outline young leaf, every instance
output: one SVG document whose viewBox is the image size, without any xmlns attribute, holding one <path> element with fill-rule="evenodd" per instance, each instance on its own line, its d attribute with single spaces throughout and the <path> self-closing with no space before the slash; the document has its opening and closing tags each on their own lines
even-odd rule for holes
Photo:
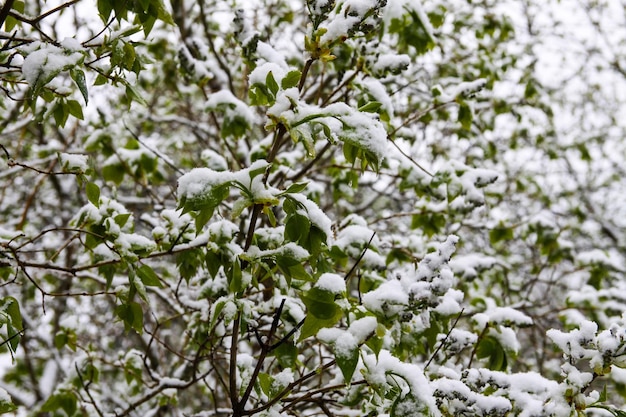
<svg viewBox="0 0 626 417">
<path fill-rule="evenodd" d="M 143 329 L 143 312 L 140 304 L 136 302 L 131 302 L 124 304 L 120 305 L 115 308 L 115 313 L 124 323 L 125 331 L 135 330 L 137 333 L 141 334 Z"/>
<path fill-rule="evenodd" d="M 153 286 L 161 288 L 162 284 L 157 275 L 151 267 L 145 264 L 144 264 L 135 271 L 141 280 L 142 283 L 147 286 Z"/>
<path fill-rule="evenodd" d="M 85 105 L 87 105 L 89 100 L 88 91 L 86 83 L 86 79 L 85 74 L 82 70 L 74 68 L 75 69 L 70 70 L 70 75 L 76 84 L 83 97 L 85 101 Z"/>
<path fill-rule="evenodd" d="M 271 71 L 267 73 L 266 80 L 266 85 L 269 90 L 272 94 L 274 98 L 275 98 L 279 90 L 279 87 L 274 77 L 272 72 Z"/>
<path fill-rule="evenodd" d="M 86 185 L 86 192 L 88 201 L 92 203 L 94 206 L 99 207 L 100 201 L 99 203 L 100 197 L 100 189 L 98 185 L 92 182 L 88 182 Z"/>
<path fill-rule="evenodd" d="M 297 70 L 293 70 L 289 72 L 288 72 L 286 76 L 281 80 L 281 86 L 283 90 L 297 86 L 299 84 L 301 76 L 301 72 Z"/>
<path fill-rule="evenodd" d="M 68 109 L 70 114 L 75 117 L 81 120 L 85 119 L 84 118 L 82 110 L 82 106 L 75 100 L 68 100 L 67 103 Z"/>
<path fill-rule="evenodd" d="M 473 118 L 473 113 L 471 107 L 464 101 L 460 101 L 459 105 L 458 116 L 458 120 L 461 124 L 462 128 L 466 130 L 470 130 Z"/>
<path fill-rule="evenodd" d="M 343 375 L 345 383 L 350 383 L 351 380 L 359 360 L 359 351 L 358 347 L 346 352 L 335 350 L 335 357 L 338 365 Z"/>
<path fill-rule="evenodd" d="M 380 109 L 382 107 L 382 103 L 375 101 L 371 102 L 369 102 L 366 104 L 360 107 L 358 110 L 362 112 L 377 113 Z"/>
<path fill-rule="evenodd" d="M 296 193 L 300 193 L 302 191 L 308 186 L 308 182 L 304 182 L 302 183 L 294 183 L 289 186 L 282 194 Z"/>
</svg>

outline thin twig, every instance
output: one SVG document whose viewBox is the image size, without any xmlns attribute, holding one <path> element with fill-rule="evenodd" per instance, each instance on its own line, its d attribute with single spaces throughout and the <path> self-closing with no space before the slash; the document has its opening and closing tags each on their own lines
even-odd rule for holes
<svg viewBox="0 0 626 417">
<path fill-rule="evenodd" d="M 444 338 L 441 342 L 437 348 L 433 353 L 424 367 L 424 370 L 426 370 L 430 364 L 434 359 L 438 353 L 446 343 L 452 331 L 456 326 L 462 315 L 464 311 L 464 309 L 462 309 Z"/>
<path fill-rule="evenodd" d="M 343 280 L 347 282 L 356 269 L 359 264 L 363 258 L 366 252 L 369 248 L 376 234 L 374 231 L 371 237 L 354 264 L 345 276 Z"/>
<path fill-rule="evenodd" d="M 237 390 L 237 380 L 236 376 L 237 372 L 237 360 L 238 350 L 237 346 L 238 342 L 241 313 L 238 313 L 233 323 L 233 327 L 231 341 L 229 372 L 229 392 L 231 404 L 233 411 L 237 409 L 239 402 Z"/>
<path fill-rule="evenodd" d="M 3 25 L 9 15 L 9 14 L 14 2 L 14 0 L 6 0 L 4 4 L 0 10 L 0 28 Z"/>
<path fill-rule="evenodd" d="M 31 25 L 35 25 L 41 21 L 49 16 L 62 10 L 80 1 L 81 0 L 71 0 L 58 6 L 34 18 L 28 18 L 21 14 L 16 12 L 10 12 L 9 10 L 9 15 L 17 20 Z"/>
<path fill-rule="evenodd" d="M 93 397 L 90 392 L 88 387 L 91 382 L 91 381 L 87 384 L 86 385 L 84 381 L 81 373 L 76 362 L 74 364 L 80 383 L 90 400 L 90 402 L 100 417 L 104 417 L 104 415 L 97 405 Z"/>
<path fill-rule="evenodd" d="M 245 392 L 238 403 L 236 408 L 233 406 L 234 415 L 237 416 L 244 410 L 255 383 L 262 368 L 266 357 L 271 350 L 271 346 L 269 343 L 277 330 L 280 319 L 286 300 L 283 298 L 280 305 L 274 314 L 274 318 L 265 342 L 260 341 L 261 351 L 258 357 L 256 365 Z"/>
</svg>

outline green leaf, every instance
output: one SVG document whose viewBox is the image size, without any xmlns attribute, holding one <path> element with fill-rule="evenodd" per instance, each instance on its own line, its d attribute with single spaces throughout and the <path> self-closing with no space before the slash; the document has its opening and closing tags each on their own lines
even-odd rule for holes
<svg viewBox="0 0 626 417">
<path fill-rule="evenodd" d="M 269 374 L 262 372 L 258 374 L 258 382 L 262 392 L 267 396 L 270 396 L 270 390 L 272 385 L 273 379 Z"/>
<path fill-rule="evenodd" d="M 124 68 L 128 70 L 132 70 L 134 64 L 136 59 L 136 54 L 134 46 L 130 42 L 125 42 L 123 46 L 123 54 L 122 63 Z"/>
<path fill-rule="evenodd" d="M 371 102 L 369 102 L 366 104 L 360 107 L 358 110 L 362 112 L 377 113 L 380 109 L 382 107 L 382 103 L 375 101 Z"/>
<path fill-rule="evenodd" d="M 4 32 L 11 32 L 16 25 L 20 24 L 21 27 L 21 23 L 16 19 L 11 16 L 7 16 L 5 22 Z M 13 2 L 12 9 L 20 13 L 24 13 L 24 9 L 25 3 L 23 2 L 25 1 L 17 0 Z"/>
<path fill-rule="evenodd" d="M 299 84 L 301 77 L 301 72 L 297 70 L 293 70 L 289 72 L 288 72 L 286 76 L 281 80 L 281 86 L 283 90 L 285 90 L 289 88 L 295 87 Z"/>
<path fill-rule="evenodd" d="M 492 336 L 487 336 L 480 341 L 477 347 L 476 354 L 479 359 L 488 359 L 488 366 L 490 370 L 501 371 L 506 370 L 507 366 L 507 356 L 505 350 L 497 339 Z"/>
<path fill-rule="evenodd" d="M 98 74 L 95 79 L 94 84 L 96 86 L 107 84 L 108 80 L 108 78 L 101 74 Z"/>
<path fill-rule="evenodd" d="M 284 256 L 276 256 L 276 263 L 285 276 L 290 279 L 293 278 L 300 280 L 309 281 L 313 279 L 306 270 L 304 266 L 301 261 L 291 258 Z"/>
<path fill-rule="evenodd" d="M 311 224 L 309 219 L 305 216 L 297 213 L 292 214 L 294 215 L 289 216 L 286 222 L 285 227 L 285 239 L 289 241 L 296 242 L 301 242 L 305 241 L 309 234 L 311 228 Z"/>
<path fill-rule="evenodd" d="M 46 402 L 41 406 L 41 411 L 46 412 L 52 412 L 62 410 L 69 416 L 73 416 L 76 412 L 77 408 L 77 399 L 76 394 L 68 390 L 64 389 L 56 392 L 46 400 Z"/>
<path fill-rule="evenodd" d="M 86 192 L 89 203 L 90 201 L 94 206 L 99 207 L 100 191 L 100 189 L 98 185 L 92 182 L 88 182 L 86 185 Z"/>
<path fill-rule="evenodd" d="M 334 326 L 341 318 L 342 314 L 340 310 L 337 316 L 330 319 L 320 319 L 311 314 L 307 314 L 303 326 L 302 326 L 299 338 L 300 341 L 312 336 L 316 335 L 319 330 L 323 328 L 330 327 Z"/>
<path fill-rule="evenodd" d="M 205 264 L 208 271 L 212 278 L 215 278 L 219 270 L 222 265 L 222 259 L 217 254 L 210 250 L 207 250 L 205 257 Z"/>
<path fill-rule="evenodd" d="M 360 348 L 356 347 L 348 352 L 344 352 L 341 350 L 334 350 L 336 360 L 339 367 L 343 375 L 345 383 L 350 383 L 351 380 L 359 360 L 359 349 Z"/>
<path fill-rule="evenodd" d="M 18 409 L 17 408 L 11 401 L 4 398 L 0 399 L 0 414 L 4 414 L 13 412 Z"/>
<path fill-rule="evenodd" d="M 305 189 L 307 187 L 309 183 L 308 182 L 305 182 L 301 183 L 294 183 L 289 186 L 282 194 L 287 194 L 291 193 L 292 194 L 299 193 Z"/>
<path fill-rule="evenodd" d="M 513 229 L 511 228 L 500 225 L 495 227 L 489 231 L 489 238 L 492 245 L 497 243 L 501 241 L 509 241 L 514 238 Z"/>
<path fill-rule="evenodd" d="M 85 119 L 84 118 L 83 114 L 82 107 L 78 101 L 74 100 L 68 100 L 67 103 L 68 109 L 70 114 L 75 117 L 81 120 Z"/>
<path fill-rule="evenodd" d="M 70 75 L 76 84 L 84 99 L 86 106 L 88 103 L 88 89 L 86 83 L 86 78 L 85 74 L 82 70 L 74 68 L 70 70 Z"/>
<path fill-rule="evenodd" d="M 227 276 L 229 284 L 229 289 L 231 293 L 240 293 L 243 289 L 243 275 L 241 269 L 240 263 L 237 258 L 232 264 L 231 268 L 227 271 Z"/>
<path fill-rule="evenodd" d="M 129 98 L 134 101 L 135 101 L 140 104 L 147 107 L 149 105 L 148 104 L 135 87 L 129 83 L 125 81 L 124 82 L 124 83 L 126 87 L 126 93 Z"/>
<path fill-rule="evenodd" d="M 295 365 L 297 360 L 298 350 L 296 346 L 288 341 L 284 341 L 274 349 L 273 353 L 277 360 L 280 365 L 284 368 L 291 368 Z"/>
<path fill-rule="evenodd" d="M 230 186 L 232 185 L 230 181 L 222 184 L 216 185 L 196 195 L 191 199 L 181 199 L 179 203 L 179 208 L 183 208 L 183 212 L 208 210 L 211 211 L 211 216 L 213 210 L 221 204 L 229 195 Z M 201 230 L 201 228 L 196 227 L 196 230 Z"/>
<path fill-rule="evenodd" d="M 153 286 L 161 288 L 163 286 L 158 276 L 150 266 L 144 264 L 136 270 L 136 272 L 140 279 L 142 283 L 146 286 Z"/>
<path fill-rule="evenodd" d="M 134 330 L 141 335 L 143 328 L 143 312 L 140 304 L 136 302 L 131 302 L 121 305 L 115 308 L 115 313 L 124 323 L 125 331 Z"/>
<path fill-rule="evenodd" d="M 122 164 L 114 164 L 112 165 L 105 165 L 102 170 L 102 175 L 105 181 L 109 181 L 113 182 L 117 185 L 120 185 L 123 180 L 125 174 L 125 170 Z"/>
<path fill-rule="evenodd" d="M 271 71 L 269 71 L 266 77 L 266 85 L 269 90 L 272 94 L 274 98 L 275 98 L 279 90 L 279 87 Z"/>
<path fill-rule="evenodd" d="M 473 116 L 473 112 L 470 106 L 464 101 L 460 101 L 459 104 L 458 116 L 458 120 L 463 128 L 464 129 L 469 131 L 471 127 Z"/>
<path fill-rule="evenodd" d="M 54 344 L 57 349 L 62 349 L 65 345 L 71 350 L 75 352 L 77 345 L 77 336 L 74 330 L 68 329 L 62 329 L 54 336 Z"/>
<path fill-rule="evenodd" d="M 598 403 L 602 403 L 607 401 L 607 388 L 606 383 L 603 387 L 603 388 L 597 401 Z"/>
<path fill-rule="evenodd" d="M 379 354 L 383 346 L 383 340 L 381 337 L 373 336 L 375 337 L 370 337 L 366 342 L 365 344 L 373 351 L 376 356 Z"/>
<path fill-rule="evenodd" d="M 115 216 L 114 219 L 115 223 L 121 228 L 125 226 L 131 215 L 131 213 L 123 213 Z"/>
<path fill-rule="evenodd" d="M 61 127 L 64 127 L 66 123 L 69 116 L 69 107 L 66 102 L 60 101 L 55 106 L 52 113 L 56 124 Z"/>
<path fill-rule="evenodd" d="M 197 249 L 186 250 L 179 253 L 176 257 L 176 265 L 180 276 L 188 282 L 189 279 L 196 275 L 198 269 L 204 262 L 205 257 L 202 249 L 199 248 Z"/>
<path fill-rule="evenodd" d="M 358 155 L 359 150 L 356 146 L 349 142 L 343 142 L 343 153 L 345 158 L 347 162 L 351 163 L 351 164 L 355 162 Z"/>
<path fill-rule="evenodd" d="M 335 295 L 329 291 L 314 287 L 305 294 L 301 298 L 307 308 L 308 313 L 321 320 L 332 320 L 342 315 L 341 309 L 335 302 Z"/>
<path fill-rule="evenodd" d="M 110 16 L 112 11 L 113 11 L 112 1 L 110 0 L 98 0 L 97 3 L 97 7 L 101 18 L 104 24 L 108 23 L 109 16 Z"/>
<path fill-rule="evenodd" d="M 116 269 L 115 265 L 103 265 L 98 268 L 98 273 L 104 277 L 105 277 L 106 281 L 106 289 L 108 290 L 111 286 L 113 279 L 115 275 Z M 91 235 L 86 235 L 89 236 Z"/>
<path fill-rule="evenodd" d="M 203 228 L 208 222 L 212 217 L 214 213 L 214 208 L 212 207 L 208 207 L 199 211 L 195 216 L 195 229 L 200 232 Z"/>
<path fill-rule="evenodd" d="M 221 313 L 223 309 L 226 304 L 226 300 L 225 299 L 221 299 L 216 302 L 214 310 L 210 320 L 209 327 L 209 331 L 212 331 L 219 318 Z"/>
<path fill-rule="evenodd" d="M 14 297 L 8 296 L 3 298 L 0 304 L 0 328 L 3 324 L 7 324 L 7 334 L 8 344 L 12 352 L 15 352 L 19 344 L 21 338 L 19 335 L 24 330 L 22 318 L 18 301 Z"/>
<path fill-rule="evenodd" d="M 444 215 L 440 213 L 427 213 L 423 214 L 417 214 L 412 217 L 411 228 L 414 229 L 421 229 L 427 236 L 431 237 L 436 234 L 443 230 L 446 224 L 446 220 Z"/>
</svg>

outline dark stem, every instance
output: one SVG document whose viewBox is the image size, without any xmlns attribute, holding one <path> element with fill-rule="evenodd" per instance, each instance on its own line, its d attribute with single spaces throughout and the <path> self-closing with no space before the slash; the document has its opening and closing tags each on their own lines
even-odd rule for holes
<svg viewBox="0 0 626 417">
<path fill-rule="evenodd" d="M 89 385 L 91 381 L 87 384 L 86 385 L 84 381 L 81 373 L 79 369 L 77 364 L 75 362 L 75 369 L 79 378 L 80 383 L 82 387 L 86 393 L 89 398 L 91 403 L 100 417 L 104 417 L 103 413 L 102 412 L 97 405 L 94 399 L 89 390 Z"/>
<path fill-rule="evenodd" d="M 231 344 L 229 374 L 229 388 L 230 394 L 231 406 L 234 412 L 238 407 L 238 400 L 236 378 L 236 373 L 237 355 L 238 353 L 237 346 L 239 335 L 240 319 L 240 315 L 239 313 L 233 323 L 233 331 L 231 340 Z"/>
<path fill-rule="evenodd" d="M 277 309 L 274 315 L 273 321 L 265 342 L 263 342 L 259 339 L 261 350 L 254 370 L 245 392 L 234 410 L 234 416 L 238 416 L 240 412 L 244 410 L 253 388 L 264 363 L 266 357 L 271 350 L 270 342 L 276 332 L 285 303 L 287 299 L 282 299 L 280 306 Z"/>
<path fill-rule="evenodd" d="M 452 331 L 456 326 L 462 315 L 464 311 L 464 309 L 462 309 L 458 316 L 457 316 L 455 320 L 445 337 L 437 348 L 433 353 L 426 364 L 424 368 L 424 370 L 426 370 L 434 359 L 438 353 L 443 347 L 446 343 Z"/>
<path fill-rule="evenodd" d="M 347 282 L 352 275 L 363 258 L 366 252 L 369 248 L 374 237 L 375 237 L 376 233 L 374 231 L 371 237 L 366 245 L 358 258 L 354 264 L 345 276 L 344 279 Z"/>
<path fill-rule="evenodd" d="M 5 4 L 4 4 L 0 10 L 0 27 L 3 25 L 6 20 L 13 5 L 14 1 L 15 0 L 6 0 Z"/>
</svg>

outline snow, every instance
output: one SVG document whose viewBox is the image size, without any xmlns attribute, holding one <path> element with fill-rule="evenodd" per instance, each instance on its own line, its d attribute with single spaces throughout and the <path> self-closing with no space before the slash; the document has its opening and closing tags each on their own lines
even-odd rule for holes
<svg viewBox="0 0 626 417">
<path fill-rule="evenodd" d="M 288 242 L 288 243 L 276 249 L 261 250 L 256 246 L 251 246 L 248 250 L 245 255 L 246 258 L 254 259 L 258 259 L 272 257 L 279 255 L 285 256 L 295 260 L 303 262 L 307 260 L 310 256 L 309 252 L 300 246 L 293 242 Z"/>
<path fill-rule="evenodd" d="M 288 368 L 274 375 L 273 376 L 272 388 L 275 392 L 282 389 L 295 381 L 295 378 L 293 370 Z"/>
<path fill-rule="evenodd" d="M 323 273 L 318 279 L 315 285 L 317 288 L 331 292 L 336 294 L 340 294 L 346 292 L 346 287 L 345 280 L 340 276 L 336 274 L 332 273 Z"/>
<path fill-rule="evenodd" d="M 385 385 L 389 379 L 389 383 L 393 385 L 400 384 L 402 380 L 406 385 L 399 387 L 403 390 L 401 396 L 405 396 L 409 393 L 417 399 L 421 406 L 427 408 L 428 412 L 427 414 L 433 417 L 437 417 L 441 415 L 433 395 L 433 388 L 430 381 L 426 378 L 421 367 L 415 364 L 405 363 L 392 355 L 389 351 L 382 349 L 377 356 L 372 354 L 363 356 L 363 360 L 365 368 L 364 375 L 365 379 L 371 384 L 375 386 Z M 398 377 L 393 379 L 391 375 Z"/>
<path fill-rule="evenodd" d="M 128 256 L 139 252 L 146 253 L 150 253 L 156 249 L 156 245 L 154 241 L 144 236 L 134 233 L 125 233 L 121 232 L 114 242 L 116 250 L 118 250 L 122 256 Z"/>
<path fill-rule="evenodd" d="M 331 43 L 337 40 L 342 40 L 347 38 L 349 32 L 353 31 L 363 20 L 367 12 L 373 9 L 380 3 L 379 0 L 347 0 L 341 4 L 341 7 L 319 27 L 326 30 L 320 39 L 320 43 Z"/>
<path fill-rule="evenodd" d="M 495 307 L 487 310 L 485 314 L 489 316 L 489 322 L 497 324 L 506 324 L 508 325 L 513 324 L 517 326 L 529 326 L 533 324 L 532 318 L 517 310 L 511 307 Z"/>
<path fill-rule="evenodd" d="M 0 404 L 5 403 L 11 403 L 12 401 L 10 396 L 5 389 L 4 389 L 0 387 Z"/>
<path fill-rule="evenodd" d="M 404 70 L 408 69 L 410 65 L 410 59 L 407 55 L 401 54 L 381 54 L 370 66 L 372 71 L 377 74 L 384 74 L 388 71 L 395 73 Z"/>
<path fill-rule="evenodd" d="M 236 172 L 228 171 L 215 171 L 209 168 L 194 168 L 189 172 L 182 175 L 178 180 L 178 193 L 179 199 L 183 198 L 189 200 L 203 199 L 216 187 L 237 182 L 249 188 L 255 198 L 273 198 L 274 193 L 278 193 L 278 190 L 273 191 L 266 188 L 261 181 L 261 174 L 251 179 L 251 172 L 266 168 L 269 164 L 264 160 L 256 160 L 249 167 Z"/>
<path fill-rule="evenodd" d="M 4 243 L 14 239 L 24 234 L 22 231 L 15 231 L 6 229 L 1 226 L 0 227 L 0 243 Z"/>
<path fill-rule="evenodd" d="M 395 280 L 393 281 L 387 281 L 378 288 L 363 295 L 362 297 L 363 305 L 370 311 L 390 316 L 398 313 L 403 310 L 403 307 L 407 305 L 409 301 L 409 297 L 407 293 L 400 282 Z"/>
<path fill-rule="evenodd" d="M 456 314 L 461 311 L 459 303 L 462 299 L 462 294 L 457 291 L 448 291 L 452 288 L 455 279 L 447 264 L 455 250 L 455 246 L 459 238 L 451 234 L 444 243 L 440 243 L 436 251 L 428 253 L 418 264 L 417 270 L 409 266 L 397 271 L 397 275 L 382 284 L 378 288 L 363 295 L 363 305 L 371 311 L 390 317 L 409 307 L 410 303 L 421 302 L 439 308 L 438 312 Z"/>
<path fill-rule="evenodd" d="M 59 153 L 59 159 L 62 166 L 64 170 L 72 172 L 79 172 L 83 173 L 87 171 L 89 167 L 88 164 L 89 155 L 77 154 L 63 153 Z"/>
<path fill-rule="evenodd" d="M 201 154 L 201 158 L 205 163 L 207 168 L 209 168 L 215 171 L 224 171 L 228 170 L 228 164 L 225 158 L 221 155 L 211 149 L 204 149 Z"/>
<path fill-rule="evenodd" d="M 35 86 L 37 83 L 46 82 L 61 71 L 77 65 L 84 59 L 84 55 L 78 52 L 72 52 L 68 54 L 66 51 L 53 45 L 43 44 L 35 42 L 41 48 L 30 53 L 26 56 L 22 65 L 22 73 L 25 79 L 31 87 Z"/>
<path fill-rule="evenodd" d="M 285 55 L 275 49 L 269 44 L 260 40 L 257 45 L 256 52 L 259 58 L 260 59 L 265 61 L 268 63 L 273 63 L 278 65 L 284 70 L 288 71 L 289 67 L 285 59 Z M 282 77 L 276 81 L 280 81 Z M 259 63 L 257 60 L 257 64 Z"/>
<path fill-rule="evenodd" d="M 335 355 L 346 358 L 351 356 L 353 352 L 371 336 L 375 331 L 378 324 L 376 318 L 369 316 L 354 321 L 346 330 L 335 328 L 323 328 L 318 331 L 317 338 L 324 342 L 332 345 Z"/>
<path fill-rule="evenodd" d="M 227 106 L 228 110 L 226 112 L 227 117 L 233 118 L 238 117 L 246 121 L 251 126 L 255 121 L 255 116 L 251 108 L 248 107 L 247 104 L 235 97 L 230 90 L 221 90 L 215 93 L 212 93 L 206 103 L 206 109 L 213 110 L 220 108 L 220 106 Z"/>
<path fill-rule="evenodd" d="M 383 84 L 378 80 L 374 78 L 366 78 L 361 75 L 355 80 L 355 84 L 360 85 L 367 93 L 373 97 L 374 101 L 380 102 L 382 106 L 381 108 L 392 118 L 394 114 L 394 107 L 392 101 Z M 385 66 L 389 62 L 402 57 L 403 56 L 394 55 L 389 57 L 382 57 L 376 60 L 374 64 L 373 70 L 376 71 L 376 66 L 378 63 L 385 62 Z M 348 77 L 347 73 L 344 78 Z"/>
<path fill-rule="evenodd" d="M 317 228 L 325 234 L 327 239 L 327 244 L 332 234 L 332 229 L 331 231 L 332 222 L 328 217 L 319 207 L 316 203 L 310 200 L 305 196 L 301 194 L 290 194 L 290 198 L 294 199 L 304 207 L 304 209 L 298 207 L 297 213 L 307 217 L 313 226 Z"/>
<path fill-rule="evenodd" d="M 339 102 L 323 107 L 307 104 L 299 100 L 298 88 L 291 88 L 287 90 L 280 91 L 274 105 L 268 109 L 267 114 L 276 119 L 281 120 L 292 129 L 297 128 L 300 133 L 308 135 L 312 141 L 311 124 L 321 124 L 327 126 L 331 132 L 332 141 L 337 140 L 344 141 L 370 152 L 380 163 L 384 158 L 388 149 L 387 134 L 383 124 L 378 120 L 376 114 L 358 111 L 344 103 Z M 265 79 L 259 77 L 256 82 L 265 83 Z"/>
<path fill-rule="evenodd" d="M 449 263 L 449 265 L 456 275 L 464 279 L 471 279 L 477 277 L 479 272 L 484 270 L 488 270 L 500 263 L 499 260 L 494 257 L 478 253 L 474 253 L 472 254 L 456 255 Z"/>
<path fill-rule="evenodd" d="M 460 96 L 465 97 L 471 94 L 478 92 L 484 88 L 487 83 L 487 79 L 480 78 L 473 81 L 463 82 L 457 85 L 452 89 L 451 96 L 455 98 Z"/>
<path fill-rule="evenodd" d="M 61 46 L 65 49 L 73 52 L 82 51 L 85 49 L 81 44 L 76 38 L 72 38 L 66 37 L 60 43 Z"/>
<path fill-rule="evenodd" d="M 345 253 L 355 259 L 357 259 L 363 254 L 361 261 L 365 266 L 375 268 L 381 268 L 385 266 L 385 259 L 374 250 L 380 242 L 373 231 L 364 225 L 356 224 L 351 224 L 340 229 L 335 240 L 333 241 L 333 245 L 340 249 Z"/>
<path fill-rule="evenodd" d="M 259 84 L 266 85 L 266 79 L 268 74 L 271 73 L 278 85 L 280 85 L 280 81 L 284 78 L 288 71 L 282 66 L 276 63 L 271 62 L 267 62 L 257 66 L 250 74 L 249 77 L 249 81 L 250 85 Z"/>
<path fill-rule="evenodd" d="M 452 353 L 459 352 L 464 349 L 472 346 L 478 340 L 478 336 L 472 332 L 456 328 L 451 330 L 449 335 L 446 341 L 446 350 L 452 352 Z M 440 337 L 441 341 L 446 336 L 442 334 Z"/>
<path fill-rule="evenodd" d="M 334 103 L 323 109 L 329 115 L 339 117 L 342 123 L 337 120 L 333 119 L 327 123 L 338 137 L 342 140 L 352 143 L 369 151 L 375 155 L 380 162 L 384 159 L 388 149 L 387 134 L 384 127 L 381 122 L 375 119 L 373 114 L 356 111 L 344 103 Z"/>
</svg>

